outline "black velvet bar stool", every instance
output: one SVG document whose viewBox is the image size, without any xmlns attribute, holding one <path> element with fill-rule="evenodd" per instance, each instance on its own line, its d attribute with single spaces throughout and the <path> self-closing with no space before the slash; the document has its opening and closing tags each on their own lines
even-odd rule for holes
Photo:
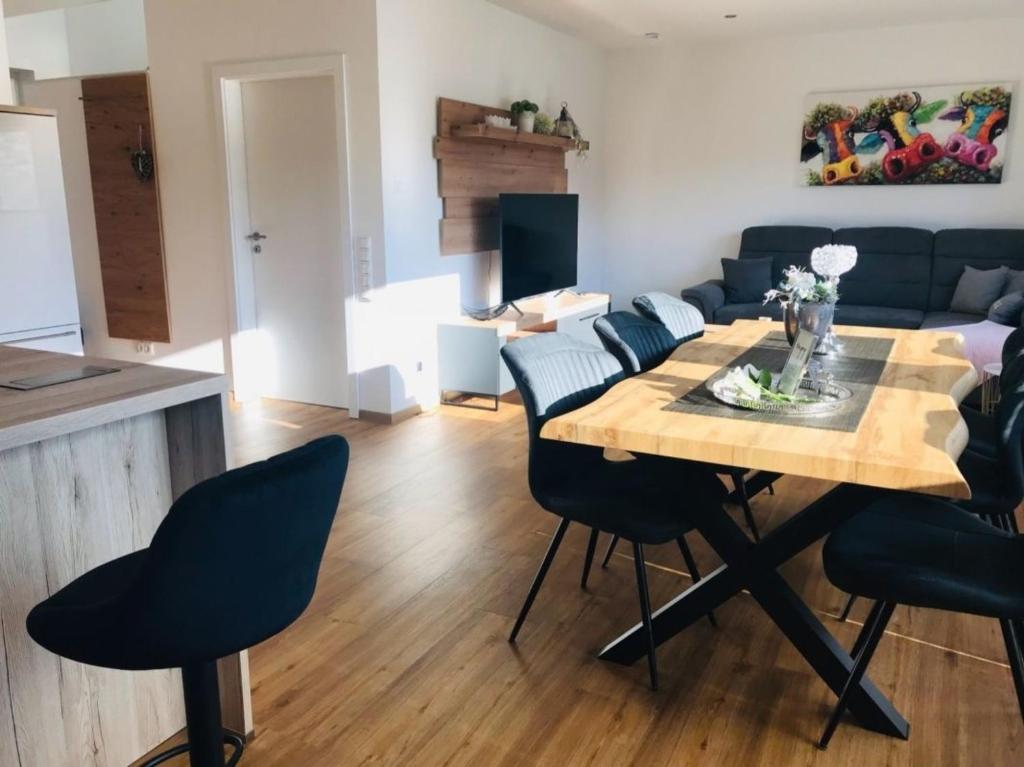
<svg viewBox="0 0 1024 767">
<path fill-rule="evenodd" d="M 64 658 L 91 665 L 127 671 L 181 668 L 189 742 L 152 757 L 144 767 L 152 767 L 188 751 L 192 767 L 231 767 L 239 761 L 245 743 L 240 735 L 222 729 L 216 660 L 240 652 L 281 632 L 298 618 L 310 602 L 347 471 L 350 447 L 344 438 L 330 435 L 284 454 L 225 473 L 192 487 L 174 503 L 147 548 L 114 560 L 86 573 L 35 607 L 27 617 L 27 631 L 36 642 Z M 225 763 L 224 743 L 235 748 Z"/>
</svg>

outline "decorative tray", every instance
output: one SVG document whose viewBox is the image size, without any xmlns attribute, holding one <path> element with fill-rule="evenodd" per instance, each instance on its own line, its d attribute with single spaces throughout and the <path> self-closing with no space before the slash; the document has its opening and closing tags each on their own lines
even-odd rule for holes
<svg viewBox="0 0 1024 767">
<path fill-rule="evenodd" d="M 834 382 L 823 382 L 815 383 L 806 378 L 802 380 L 794 400 L 788 401 L 765 399 L 755 399 L 746 397 L 725 381 L 728 371 L 724 371 L 707 382 L 707 388 L 715 398 L 726 404 L 743 409 L 775 413 L 782 415 L 803 416 L 830 414 L 840 410 L 853 395 L 851 390 Z"/>
</svg>

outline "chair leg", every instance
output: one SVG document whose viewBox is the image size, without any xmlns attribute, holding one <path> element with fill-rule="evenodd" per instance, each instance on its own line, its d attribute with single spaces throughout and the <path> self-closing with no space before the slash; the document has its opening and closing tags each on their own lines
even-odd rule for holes
<svg viewBox="0 0 1024 767">
<path fill-rule="evenodd" d="M 848 698 L 852 690 L 860 683 L 895 608 L 895 603 L 879 601 L 874 604 L 856 645 L 859 649 L 854 657 L 854 666 L 818 744 L 820 749 L 825 750 L 833 736 L 847 705 Z"/>
<path fill-rule="evenodd" d="M 770 496 L 775 496 L 775 492 L 773 483 L 768 484 L 768 491 Z"/>
<path fill-rule="evenodd" d="M 620 536 L 614 535 L 611 540 L 608 547 L 601 566 L 603 570 L 606 569 L 611 558 L 620 539 Z"/>
<path fill-rule="evenodd" d="M 688 545 L 684 537 L 681 536 L 676 540 L 692 579 L 694 583 L 699 582 L 702 578 L 696 562 Z M 713 612 L 709 612 L 707 616 L 712 626 L 716 627 L 718 625 Z"/>
<path fill-rule="evenodd" d="M 857 595 L 851 594 L 848 598 L 839 618 L 839 622 L 846 622 L 849 616 L 853 606 L 857 599 Z"/>
<path fill-rule="evenodd" d="M 586 590 L 589 574 L 593 561 L 599 534 L 599 532 L 596 528 L 592 528 L 589 539 L 585 559 L 583 571 L 581 579 L 581 589 Z"/>
<path fill-rule="evenodd" d="M 509 642 L 515 642 L 518 634 L 533 603 L 569 525 L 569 519 L 562 519 L 550 543 L 544 558 L 537 572 L 526 599 L 509 638 Z"/>
<path fill-rule="evenodd" d="M 1016 693 L 1023 720 L 1024 718 L 1024 656 L 1022 656 L 1020 624 L 1001 618 L 1000 623 L 1004 638 Z"/>
<path fill-rule="evenodd" d="M 749 501 L 745 479 L 745 472 L 741 471 L 736 471 L 731 476 L 735 490 L 740 502 L 745 517 L 746 523 L 755 541 L 760 541 L 759 531 L 756 524 Z"/>
<path fill-rule="evenodd" d="M 646 574 L 646 568 L 643 549 L 643 545 L 639 543 L 633 543 L 634 558 L 642 621 L 647 635 L 648 647 L 648 660 L 651 688 L 656 691 L 658 686 L 656 655 L 656 648 L 654 638 L 649 595 Z"/>
<path fill-rule="evenodd" d="M 183 685 L 188 743 L 176 746 L 150 758 L 142 767 L 153 767 L 164 763 L 179 755 L 188 753 L 190 767 L 234 767 L 241 757 L 244 746 L 243 737 L 222 728 L 218 679 L 216 661 L 184 666 L 181 671 Z M 224 744 L 232 745 L 234 750 L 230 758 L 225 762 Z"/>
</svg>

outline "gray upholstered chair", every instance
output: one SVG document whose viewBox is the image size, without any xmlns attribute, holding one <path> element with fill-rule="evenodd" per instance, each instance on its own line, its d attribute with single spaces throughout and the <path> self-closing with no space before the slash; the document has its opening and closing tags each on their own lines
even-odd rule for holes
<svg viewBox="0 0 1024 767">
<path fill-rule="evenodd" d="M 594 329 L 605 349 L 617 359 L 628 376 L 650 370 L 665 361 L 678 345 L 676 338 L 664 325 L 630 312 L 616 311 L 598 318 L 594 323 Z"/>
<path fill-rule="evenodd" d="M 606 350 L 616 357 L 628 376 L 645 372 L 663 363 L 680 344 L 703 334 L 704 322 L 698 311 L 688 304 L 663 293 L 648 293 L 634 299 L 633 304 L 639 309 L 645 307 L 646 317 L 622 311 L 612 312 L 596 320 L 593 327 Z M 717 473 L 728 474 L 733 482 L 737 499 L 744 513 L 746 522 L 755 540 L 759 540 L 759 532 L 750 505 L 745 478 L 748 471 L 744 468 L 715 465 Z M 619 541 L 613 537 L 601 566 L 606 567 Z"/>
<path fill-rule="evenodd" d="M 724 487 L 712 471 L 702 465 L 663 459 L 623 461 L 606 461 L 601 448 L 540 438 L 540 432 L 548 420 L 591 403 L 624 377 L 622 368 L 614 356 L 591 345 L 562 334 L 546 332 L 504 345 L 501 352 L 522 397 L 527 419 L 529 443 L 528 479 L 531 493 L 542 509 L 562 517 L 511 633 L 510 641 L 514 643 L 571 521 L 578 522 L 591 529 L 584 568 L 583 585 L 591 566 L 598 535 L 602 530 L 632 542 L 642 621 L 647 633 L 651 688 L 658 689 L 655 645 L 645 570 L 644 546 L 676 541 L 696 582 L 701 578 L 683 535 L 693 529 L 685 511 L 701 503 L 720 508 L 726 495 Z"/>
<path fill-rule="evenodd" d="M 664 325 L 673 335 L 678 344 L 702 336 L 704 332 L 705 322 L 703 315 L 696 307 L 678 298 L 662 292 L 650 292 L 634 297 L 632 304 L 639 314 L 646 318 Z"/>
</svg>

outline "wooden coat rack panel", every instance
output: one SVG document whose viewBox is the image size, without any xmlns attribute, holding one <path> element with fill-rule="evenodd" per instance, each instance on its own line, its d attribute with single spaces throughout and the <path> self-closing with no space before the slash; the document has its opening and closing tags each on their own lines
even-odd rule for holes
<svg viewBox="0 0 1024 767">
<path fill-rule="evenodd" d="M 568 172 L 565 167 L 565 153 L 575 145 L 570 139 L 534 134 L 521 134 L 517 131 L 486 126 L 483 119 L 488 115 L 513 116 L 506 110 L 442 98 L 438 102 L 438 124 L 433 153 L 438 162 L 439 194 L 443 199 L 443 217 L 440 228 L 442 255 L 471 254 L 498 249 L 497 196 L 502 193 L 566 193 L 568 185 Z"/>
<path fill-rule="evenodd" d="M 148 180 L 140 180 L 133 169 L 132 156 L 141 146 L 155 157 L 147 75 L 143 74 L 89 78 L 82 80 L 83 102 L 108 333 L 111 337 L 169 343 L 170 335 L 156 166 Z"/>
</svg>

